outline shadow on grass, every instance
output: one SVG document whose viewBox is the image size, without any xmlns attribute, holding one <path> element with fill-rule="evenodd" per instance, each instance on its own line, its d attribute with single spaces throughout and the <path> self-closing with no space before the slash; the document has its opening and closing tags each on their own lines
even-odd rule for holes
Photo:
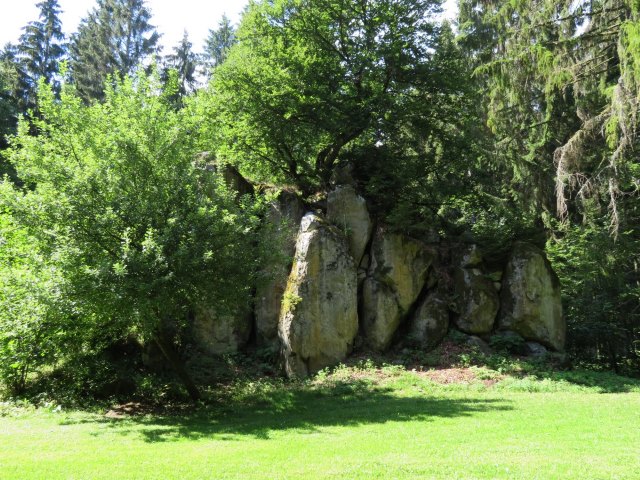
<svg viewBox="0 0 640 480">
<path fill-rule="evenodd" d="M 510 402 L 490 399 L 450 399 L 438 397 L 394 395 L 391 389 L 375 387 L 364 381 L 356 380 L 321 388 L 299 387 L 280 387 L 267 393 L 263 392 L 247 396 L 241 400 L 222 406 L 203 408 L 187 414 L 142 416 L 118 420 L 101 419 L 94 422 L 111 425 L 118 433 L 142 435 L 147 442 L 173 441 L 183 439 L 213 438 L 220 440 L 240 440 L 244 436 L 268 440 L 273 432 L 293 429 L 305 433 L 313 433 L 324 427 L 339 426 L 353 426 L 391 422 L 429 421 L 437 418 L 471 416 L 487 411 L 512 409 Z"/>
<path fill-rule="evenodd" d="M 594 388 L 600 393 L 623 393 L 640 392 L 640 379 L 632 378 L 619 375 L 612 372 L 603 372 L 584 370 L 578 370 L 558 371 L 545 374 L 536 375 L 541 378 L 546 378 L 553 381 L 561 381 L 580 386 Z"/>
</svg>

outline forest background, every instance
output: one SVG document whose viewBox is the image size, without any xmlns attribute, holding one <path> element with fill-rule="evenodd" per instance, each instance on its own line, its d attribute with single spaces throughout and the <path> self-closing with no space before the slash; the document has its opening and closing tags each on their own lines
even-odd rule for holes
<svg viewBox="0 0 640 480">
<path fill-rule="evenodd" d="M 637 151 L 638 101 L 640 94 L 640 5 L 635 0 L 602 0 L 582 2 L 460 0 L 454 22 L 444 21 L 438 0 L 283 0 L 250 2 L 237 27 L 225 16 L 208 34 L 202 53 L 196 54 L 187 34 L 166 56 L 159 51 L 160 35 L 143 0 L 99 0 L 71 36 L 64 35 L 57 0 L 39 2 L 39 17 L 26 25 L 18 42 L 6 45 L 0 53 L 0 242 L 0 378 L 12 394 L 27 392 L 54 371 L 76 385 L 100 384 L 111 366 L 106 353 L 113 344 L 133 336 L 156 344 L 188 389 L 195 390 L 183 368 L 184 342 L 179 331 L 166 331 L 167 319 L 187 322 L 195 304 L 210 303 L 222 309 L 253 286 L 258 265 L 269 261 L 269 242 L 278 241 L 259 230 L 264 203 L 258 198 L 240 200 L 193 158 L 205 151 L 233 165 L 254 182 L 289 188 L 311 203 L 325 194 L 337 169 L 349 163 L 376 217 L 393 229 L 416 237 L 436 232 L 441 238 L 476 243 L 493 256 L 505 255 L 512 242 L 523 239 L 544 246 L 561 280 L 568 328 L 568 352 L 576 363 L 638 375 L 640 361 L 638 189 L 640 175 Z"/>
</svg>

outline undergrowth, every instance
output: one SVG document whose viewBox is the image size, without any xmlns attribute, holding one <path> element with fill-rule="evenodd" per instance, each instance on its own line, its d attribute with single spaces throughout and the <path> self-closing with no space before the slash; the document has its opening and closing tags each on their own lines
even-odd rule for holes
<svg viewBox="0 0 640 480">
<path fill-rule="evenodd" d="M 99 412 L 116 405 L 129 404 L 141 405 L 140 411 L 165 413 L 203 408 L 225 408 L 230 405 L 261 405 L 279 402 L 286 406 L 286 396 L 294 392 L 327 392 L 350 395 L 357 393 L 391 388 L 401 392 L 407 389 L 433 393 L 470 390 L 505 392 L 575 392 L 608 393 L 640 392 L 640 380 L 622 376 L 609 372 L 568 367 L 562 356 L 551 354 L 541 357 L 514 356 L 507 353 L 484 354 L 476 347 L 464 344 L 459 339 L 450 337 L 434 350 L 428 352 L 406 348 L 384 355 L 367 352 L 356 353 L 343 364 L 325 369 L 308 379 L 289 380 L 279 375 L 272 351 L 251 355 L 229 355 L 201 364 L 192 365 L 202 389 L 202 401 L 194 405 L 180 384 L 166 372 L 151 372 L 140 369 L 130 372 L 135 391 L 118 392 L 100 397 L 89 395 L 86 384 L 75 384 L 57 371 L 32 386 L 46 392 L 20 398 L 5 398 L 6 402 L 0 404 L 0 416 L 17 410 L 33 408 L 46 410 L 65 409 L 77 409 Z"/>
</svg>

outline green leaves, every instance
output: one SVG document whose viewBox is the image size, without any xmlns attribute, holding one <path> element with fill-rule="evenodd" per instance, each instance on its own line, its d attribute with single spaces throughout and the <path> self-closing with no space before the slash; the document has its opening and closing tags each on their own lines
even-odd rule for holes
<svg viewBox="0 0 640 480">
<path fill-rule="evenodd" d="M 158 75 L 140 75 L 120 81 L 106 90 L 104 103 L 85 106 L 72 86 L 64 85 L 60 101 L 55 100 L 50 87 L 41 84 L 42 119 L 35 120 L 40 136 L 30 137 L 26 123 L 22 122 L 7 156 L 30 188 L 18 189 L 7 183 L 2 183 L 0 212 L 12 213 L 5 230 L 23 232 L 9 237 L 13 251 L 5 266 L 6 293 L 13 289 L 23 295 L 3 304 L 17 306 L 0 313 L 0 320 L 24 329 L 30 334 L 48 338 L 52 333 L 46 292 L 61 292 L 65 307 L 55 311 L 60 324 L 73 324 L 81 349 L 82 338 L 106 341 L 135 331 L 144 336 L 152 335 L 164 321 L 182 322 L 196 305 L 231 304 L 249 291 L 255 263 L 259 261 L 252 234 L 257 222 L 257 208 L 248 198 L 239 203 L 220 178 L 197 159 L 199 140 L 196 127 L 202 120 L 192 112 L 176 111 L 162 90 Z M 25 345 L 37 349 L 39 343 L 25 333 Z M 7 253 L 0 253 L 0 258 L 9 258 Z M 34 291 L 43 293 L 27 297 Z M 50 272 L 51 281 L 43 272 Z"/>
<path fill-rule="evenodd" d="M 463 41 L 474 49 L 478 63 L 477 78 L 485 80 L 487 93 L 491 100 L 488 109 L 490 125 L 501 141 L 501 152 L 497 155 L 516 175 L 530 178 L 527 198 L 535 198 L 538 211 L 554 210 L 565 219 L 572 215 L 578 217 L 589 211 L 589 202 L 602 200 L 610 205 L 614 235 L 622 221 L 619 201 L 630 186 L 621 174 L 635 162 L 633 152 L 637 147 L 638 103 L 640 96 L 640 69 L 638 20 L 634 2 L 627 0 L 600 0 L 591 2 L 555 1 L 518 1 L 497 3 L 466 0 L 461 3 Z M 551 187 L 555 181 L 555 192 Z"/>
<path fill-rule="evenodd" d="M 211 117 L 221 123 L 219 154 L 238 164 L 255 178 L 282 183 L 293 183 L 307 193 L 325 187 L 339 157 L 363 135 L 376 133 L 388 118 L 401 117 L 406 106 L 402 104 L 403 95 L 415 88 L 427 71 L 438 29 L 430 22 L 429 15 L 437 10 L 440 2 L 428 0 L 379 0 L 364 2 L 348 2 L 343 0 L 252 2 L 236 34 L 237 43 L 230 51 L 227 59 L 216 71 L 208 94 L 201 96 L 199 101 L 207 104 Z"/>
<path fill-rule="evenodd" d="M 13 393 L 20 393 L 25 387 L 28 374 L 34 369 L 55 361 L 58 353 L 57 345 L 64 322 L 64 317 L 59 314 L 59 309 L 64 300 L 61 297 L 63 281 L 59 273 L 41 252 L 35 239 L 28 234 L 27 229 L 21 228 L 6 209 L 0 209 L 0 382 L 8 386 Z M 7 185 L 1 185 L 0 207 L 6 205 L 5 196 L 8 192 Z"/>
</svg>

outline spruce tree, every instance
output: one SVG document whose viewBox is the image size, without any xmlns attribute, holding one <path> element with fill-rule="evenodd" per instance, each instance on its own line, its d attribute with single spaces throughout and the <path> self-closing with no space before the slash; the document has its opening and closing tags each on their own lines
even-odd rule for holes
<svg viewBox="0 0 640 480">
<path fill-rule="evenodd" d="M 35 5 L 40 9 L 39 20 L 31 22 L 23 28 L 24 32 L 20 38 L 20 42 L 17 48 L 20 63 L 21 61 L 27 87 L 28 103 L 30 107 L 35 106 L 36 91 L 38 82 L 42 79 L 53 87 L 55 92 L 59 89 L 55 77 L 59 69 L 59 63 L 66 53 L 65 36 L 62 30 L 62 24 L 59 17 L 61 11 L 57 0 L 45 0 Z"/>
<path fill-rule="evenodd" d="M 27 109 L 27 96 L 28 86 L 26 83 L 26 74 L 23 68 L 23 64 L 18 60 L 18 50 L 16 46 L 8 43 L 0 52 L 0 149 L 6 148 L 6 136 L 15 133 L 15 129 L 17 122 L 17 118 L 20 113 L 25 113 Z"/>
<path fill-rule="evenodd" d="M 189 40 L 187 31 L 185 29 L 183 37 L 178 45 L 173 48 L 174 53 L 166 57 L 167 67 L 177 72 L 178 90 L 178 95 L 182 97 L 195 89 L 196 81 L 195 74 L 198 62 L 197 56 L 192 50 L 192 44 Z"/>
<path fill-rule="evenodd" d="M 235 29 L 228 17 L 224 14 L 220 20 L 216 29 L 210 29 L 204 46 L 207 71 L 210 75 L 211 69 L 223 63 L 226 58 L 228 51 L 236 40 Z"/>
<path fill-rule="evenodd" d="M 608 203 L 613 233 L 619 232 L 622 220 L 621 201 L 637 190 L 637 132 L 640 127 L 638 108 L 640 100 L 640 59 L 638 55 L 640 40 L 640 14 L 636 4 L 629 0 L 488 2 L 477 0 L 462 0 L 460 11 L 460 31 L 467 45 L 476 45 L 481 65 L 476 75 L 486 80 L 490 126 L 500 138 L 502 151 L 509 150 L 513 165 L 523 184 L 543 183 L 557 205 L 547 206 L 568 221 L 571 215 L 579 219 L 603 199 Z M 539 177 L 532 183 L 532 173 Z"/>
<path fill-rule="evenodd" d="M 98 0 L 98 5 L 81 23 L 78 31 L 73 37 L 70 49 L 72 75 L 79 93 L 85 101 L 103 99 L 104 83 L 109 75 L 124 75 L 131 74 L 139 64 L 151 54 L 159 50 L 158 45 L 159 36 L 154 26 L 150 24 L 151 14 L 143 0 Z"/>
</svg>

